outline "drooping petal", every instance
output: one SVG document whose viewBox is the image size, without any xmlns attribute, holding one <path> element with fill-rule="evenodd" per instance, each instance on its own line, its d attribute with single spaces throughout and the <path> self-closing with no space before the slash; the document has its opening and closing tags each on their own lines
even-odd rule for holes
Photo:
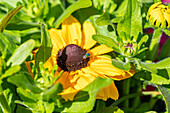
<svg viewBox="0 0 170 113">
<path fill-rule="evenodd" d="M 112 60 L 110 58 L 103 56 L 98 56 L 96 57 L 88 62 L 90 63 L 88 64 L 91 69 L 97 72 L 102 75 L 102 74 L 107 76 L 108 77 L 113 78 L 115 80 L 119 80 L 131 77 L 136 72 L 131 70 L 129 71 L 125 71 L 117 68 L 112 65 Z"/>
<path fill-rule="evenodd" d="M 66 46 L 66 42 L 65 41 L 61 30 L 58 30 L 54 28 L 53 28 L 49 30 L 49 35 L 50 33 L 51 40 L 53 47 L 53 51 L 57 52 L 61 49 Z"/>
<path fill-rule="evenodd" d="M 70 17 L 66 18 L 62 24 L 62 31 L 63 35 L 68 43 L 67 42 L 67 46 L 69 44 L 75 44 L 80 46 L 81 44 L 81 25 L 77 20 L 77 19 L 72 16 L 68 16 Z"/>
<path fill-rule="evenodd" d="M 30 63 L 31 64 L 32 62 L 35 66 L 35 60 L 30 61 L 26 62 L 25 63 L 27 68 L 29 73 L 30 73 L 31 77 L 34 78 L 34 75 L 31 69 Z"/>
<path fill-rule="evenodd" d="M 93 26 L 90 22 L 85 22 L 83 23 L 82 38 L 82 45 L 81 43 L 82 48 L 87 50 L 94 46 L 96 43 L 97 42 L 92 39 L 92 35 L 96 34 L 96 32 Z"/>
<path fill-rule="evenodd" d="M 108 53 L 114 50 L 105 45 L 100 45 L 96 47 L 95 47 L 89 51 L 93 54 L 93 56 L 98 55 L 105 54 L 103 53 Z"/>
<path fill-rule="evenodd" d="M 96 99 L 103 99 L 105 101 L 109 98 L 113 98 L 111 99 L 117 100 L 119 96 L 118 90 L 117 89 L 114 83 L 114 81 L 112 84 L 104 88 L 99 91 L 96 97 Z"/>
</svg>

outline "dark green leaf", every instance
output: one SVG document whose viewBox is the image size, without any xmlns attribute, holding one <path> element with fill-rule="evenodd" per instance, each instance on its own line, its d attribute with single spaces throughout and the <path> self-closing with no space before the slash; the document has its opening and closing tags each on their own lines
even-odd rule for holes
<svg viewBox="0 0 170 113">
<path fill-rule="evenodd" d="M 118 68 L 123 70 L 128 71 L 131 69 L 130 62 L 125 62 L 127 63 L 123 62 L 113 59 L 112 62 L 113 65 Z"/>
<path fill-rule="evenodd" d="M 170 94 L 166 88 L 160 85 L 157 85 L 159 90 L 161 91 L 162 95 L 164 98 L 166 105 L 166 109 L 167 111 L 165 112 L 169 113 L 170 111 Z"/>
<path fill-rule="evenodd" d="M 113 39 L 109 37 L 101 35 L 93 35 L 92 37 L 93 39 L 101 44 L 104 44 L 113 49 L 115 50 L 113 51 L 120 52 L 119 47 Z"/>
<path fill-rule="evenodd" d="M 167 58 L 156 63 L 156 67 L 157 69 L 161 69 L 170 68 L 170 57 L 168 58 Z"/>
<path fill-rule="evenodd" d="M 61 23 L 67 18 L 72 14 L 70 13 L 72 13 L 76 10 L 82 8 L 90 7 L 92 4 L 91 0 L 80 0 L 76 2 L 67 8 L 64 12 L 65 13 L 61 13 L 63 14 L 57 19 L 58 20 L 54 22 L 56 23 L 54 23 L 56 28 L 58 28 Z"/>
<path fill-rule="evenodd" d="M 24 60 L 29 56 L 35 45 L 35 41 L 31 39 L 27 41 L 18 47 L 14 52 L 10 58 L 7 63 L 8 67 L 12 62 L 12 66 L 17 65 L 21 65 L 19 64 L 23 63 Z"/>
<path fill-rule="evenodd" d="M 55 84 L 50 88 L 43 92 L 42 97 L 43 100 L 48 101 L 50 99 L 58 98 L 57 97 L 59 92 L 60 94 L 62 90 L 63 89 L 61 84 L 59 83 L 57 83 Z"/>
<path fill-rule="evenodd" d="M 137 0 L 128 0 L 126 11 L 120 22 L 118 24 L 117 28 L 119 36 L 120 37 L 121 37 L 121 33 L 119 32 L 125 32 L 125 33 L 130 35 L 130 37 L 134 36 L 136 39 L 138 35 L 140 33 L 142 33 L 142 22 L 141 9 Z M 135 39 L 134 39 L 135 42 L 137 40 Z"/>
<path fill-rule="evenodd" d="M 42 91 L 42 90 L 38 88 L 35 84 L 32 84 L 24 74 L 17 74 L 14 76 L 8 77 L 7 81 L 8 79 L 8 83 L 9 82 L 17 86 L 17 87 L 21 87 L 25 89 L 27 89 L 34 93 L 41 93 Z"/>
<path fill-rule="evenodd" d="M 0 24 L 0 32 L 2 33 L 8 23 L 12 18 L 12 17 L 16 15 L 16 14 L 23 6 L 24 5 L 20 6 L 17 6 L 19 7 L 15 8 L 8 13 L 3 19 Z"/>
<path fill-rule="evenodd" d="M 164 58 L 170 57 L 170 49 L 169 51 L 170 43 L 170 39 L 166 41 L 164 45 L 163 45 L 161 49 L 160 56 L 159 58 L 162 59 L 166 59 Z"/>
<path fill-rule="evenodd" d="M 48 31 L 47 27 L 43 24 L 41 24 L 41 45 L 37 53 L 36 54 L 35 60 L 35 64 L 38 68 L 39 62 L 41 62 L 45 63 L 51 55 L 52 46 L 50 37 Z"/>
<path fill-rule="evenodd" d="M 101 78 L 99 77 L 89 85 L 86 87 L 81 91 L 74 97 L 74 101 L 73 102 L 69 101 L 67 103 L 63 103 L 63 106 L 65 106 L 65 109 L 61 112 L 90 112 L 92 110 L 95 103 L 96 98 L 96 94 L 97 94 L 99 90 L 109 85 L 113 82 L 112 79 L 106 78 Z"/>
<path fill-rule="evenodd" d="M 155 29 L 154 32 L 151 42 L 149 48 L 148 58 L 153 61 L 154 59 L 155 61 L 156 56 L 157 58 L 159 44 L 162 32 L 162 30 L 160 29 Z"/>
<path fill-rule="evenodd" d="M 94 112 L 95 113 L 124 113 L 124 111 L 123 111 L 116 106 L 114 107 L 106 107 Z"/>
</svg>

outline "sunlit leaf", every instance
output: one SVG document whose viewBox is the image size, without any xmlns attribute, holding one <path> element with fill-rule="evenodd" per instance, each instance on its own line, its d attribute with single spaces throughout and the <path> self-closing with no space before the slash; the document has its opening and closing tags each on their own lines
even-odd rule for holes
<svg viewBox="0 0 170 113">
<path fill-rule="evenodd" d="M 29 90 L 34 93 L 41 93 L 42 91 L 42 90 L 38 88 L 35 84 L 32 84 L 24 74 L 16 74 L 16 75 L 9 77 L 8 78 L 8 82 L 9 82 L 17 86 L 17 87 L 21 87 L 25 89 Z"/>
<path fill-rule="evenodd" d="M 17 65 L 21 65 L 19 64 L 23 63 L 24 60 L 29 56 L 35 45 L 35 41 L 31 39 L 27 41 L 18 47 L 14 52 L 10 58 L 7 63 L 7 65 L 10 65 L 12 62 L 12 66 Z"/>
<path fill-rule="evenodd" d="M 113 65 L 118 68 L 123 70 L 128 71 L 131 69 L 130 62 L 124 63 L 126 62 L 123 62 L 113 59 L 112 62 Z"/>
<path fill-rule="evenodd" d="M 19 7 L 15 8 L 8 13 L 3 19 L 0 24 L 0 32 L 2 33 L 8 23 L 12 18 L 12 17 L 16 15 L 16 13 L 24 6 L 17 6 Z"/>
<path fill-rule="evenodd" d="M 155 63 L 150 63 L 139 61 L 139 66 L 140 64 L 141 68 L 150 72 L 157 73 L 157 71 Z"/>
<path fill-rule="evenodd" d="M 161 69 L 170 68 L 170 57 L 168 58 L 167 58 L 156 63 L 156 67 L 157 69 Z"/>
<path fill-rule="evenodd" d="M 65 13 L 61 13 L 63 14 L 57 19 L 58 20 L 54 22 L 56 23 L 54 23 L 56 28 L 58 28 L 61 23 L 67 18 L 72 14 L 70 13 L 72 13 L 76 10 L 82 8 L 90 7 L 92 4 L 91 0 L 80 0 L 76 2 L 67 8 L 64 12 Z"/>
</svg>

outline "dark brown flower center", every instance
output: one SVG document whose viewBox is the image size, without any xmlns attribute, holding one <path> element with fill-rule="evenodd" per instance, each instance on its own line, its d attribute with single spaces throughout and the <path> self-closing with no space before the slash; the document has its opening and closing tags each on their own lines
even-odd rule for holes
<svg viewBox="0 0 170 113">
<path fill-rule="evenodd" d="M 59 51 L 57 55 L 57 63 L 59 67 L 65 71 L 70 71 L 68 72 L 78 70 L 84 67 L 86 67 L 89 60 L 89 58 L 83 58 L 87 51 L 78 46 L 74 44 L 69 44 L 71 45 L 68 45 L 64 48 Z"/>
</svg>

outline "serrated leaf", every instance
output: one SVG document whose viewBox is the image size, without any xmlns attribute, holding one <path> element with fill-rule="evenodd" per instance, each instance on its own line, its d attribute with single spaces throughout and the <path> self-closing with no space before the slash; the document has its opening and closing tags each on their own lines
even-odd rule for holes
<svg viewBox="0 0 170 113">
<path fill-rule="evenodd" d="M 157 69 L 161 69 L 170 68 L 170 57 L 165 59 L 164 59 L 156 63 L 156 67 Z"/>
<path fill-rule="evenodd" d="M 139 66 L 140 64 L 141 68 L 150 72 L 157 73 L 157 71 L 155 63 L 148 63 L 140 61 L 139 62 Z"/>
<path fill-rule="evenodd" d="M 35 41 L 31 39 L 27 41 L 18 47 L 14 52 L 10 58 L 7 62 L 7 66 L 9 66 L 12 62 L 12 66 L 16 65 L 20 65 L 22 62 L 23 64 L 23 62 L 29 55 L 33 49 L 35 45 Z"/>
<path fill-rule="evenodd" d="M 23 89 L 27 89 L 34 93 L 38 93 L 38 94 L 42 92 L 43 91 L 34 84 L 32 84 L 24 74 L 17 74 L 14 76 L 8 77 L 7 81 L 8 79 L 8 83 L 9 82 L 17 86 L 18 87 L 22 87 Z"/>
<path fill-rule="evenodd" d="M 127 33 L 125 34 L 130 34 L 130 38 L 131 37 L 133 36 L 137 38 L 138 34 L 141 33 L 142 33 L 142 22 L 141 9 L 137 0 L 128 0 L 126 11 L 120 22 L 118 24 L 117 29 L 119 36 L 120 37 L 121 37 L 121 33 L 120 33 L 121 31 Z"/>
<path fill-rule="evenodd" d="M 120 52 L 119 47 L 113 39 L 109 37 L 101 35 L 93 35 L 92 38 L 96 41 L 101 44 L 104 44 L 113 49 L 115 50 L 113 51 Z"/>
<path fill-rule="evenodd" d="M 63 103 L 64 108 L 65 107 L 63 111 L 61 112 L 90 112 L 92 110 L 95 103 L 96 98 L 96 94 L 97 94 L 99 90 L 109 85 L 113 82 L 112 79 L 104 78 L 102 78 L 98 77 L 98 78 L 86 87 L 75 96 L 73 102 L 69 101 L 67 103 Z"/>
<path fill-rule="evenodd" d="M 165 112 L 169 113 L 170 111 L 170 94 L 166 88 L 160 85 L 157 85 L 159 90 L 161 91 L 162 95 L 164 98 L 166 105 L 166 109 L 167 111 Z"/>
<path fill-rule="evenodd" d="M 2 33 L 8 23 L 12 18 L 12 17 L 16 15 L 16 14 L 23 6 L 24 5 L 20 6 L 19 6 L 10 11 L 3 19 L 0 24 L 0 32 Z"/>
<path fill-rule="evenodd" d="M 83 8 L 90 7 L 92 4 L 91 0 L 80 0 L 76 2 L 68 7 L 64 12 L 65 13 L 61 13 L 63 14 L 56 20 L 54 24 L 56 29 L 57 28 L 58 28 L 61 23 L 67 18 L 72 14 L 70 13 L 72 13 L 77 10 Z"/>
<path fill-rule="evenodd" d="M 161 36 L 162 32 L 162 30 L 160 29 L 155 29 L 154 32 L 151 42 L 149 48 L 148 58 L 153 61 L 154 60 L 156 59 L 158 53 L 158 49 Z"/>
<path fill-rule="evenodd" d="M 112 65 L 113 65 L 118 68 L 123 70 L 128 71 L 131 69 L 130 62 L 125 62 L 127 63 L 123 62 L 113 59 L 112 61 Z"/>
</svg>

